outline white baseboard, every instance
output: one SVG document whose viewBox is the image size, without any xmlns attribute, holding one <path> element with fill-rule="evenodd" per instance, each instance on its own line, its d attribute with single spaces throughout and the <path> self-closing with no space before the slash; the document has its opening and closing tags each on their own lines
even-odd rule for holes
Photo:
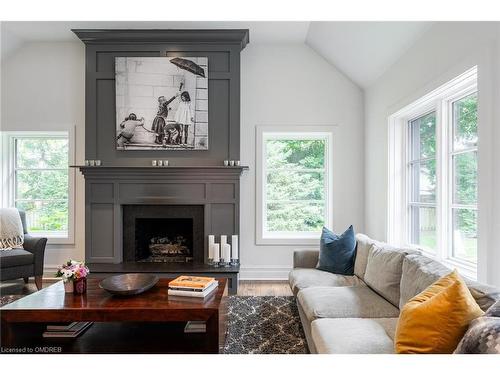
<svg viewBox="0 0 500 375">
<path fill-rule="evenodd" d="M 241 266 L 240 271 L 240 280 L 288 280 L 288 275 L 292 268 L 291 267 L 277 266 Z"/>
</svg>

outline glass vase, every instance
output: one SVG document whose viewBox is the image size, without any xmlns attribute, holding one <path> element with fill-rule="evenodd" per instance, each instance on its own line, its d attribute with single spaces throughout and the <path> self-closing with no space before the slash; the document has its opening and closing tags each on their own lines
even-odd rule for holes
<svg viewBox="0 0 500 375">
<path fill-rule="evenodd" d="M 77 295 L 80 295 L 86 293 L 87 287 L 87 278 L 82 278 L 74 280 L 73 285 L 74 283 L 74 289 L 73 293 Z"/>
<path fill-rule="evenodd" d="M 73 293 L 74 291 L 74 282 L 71 280 L 67 280 L 63 282 L 64 285 L 65 293 Z"/>
</svg>

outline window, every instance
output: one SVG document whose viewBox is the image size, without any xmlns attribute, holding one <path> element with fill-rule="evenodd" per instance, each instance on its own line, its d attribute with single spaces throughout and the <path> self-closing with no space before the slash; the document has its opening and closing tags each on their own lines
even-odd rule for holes
<svg viewBox="0 0 500 375">
<path fill-rule="evenodd" d="M 451 145 L 449 156 L 451 167 L 450 175 L 451 179 L 451 190 L 449 206 L 449 213 L 451 220 L 452 257 L 467 262 L 477 263 L 477 143 L 478 139 L 477 130 L 477 93 L 474 93 L 452 102 L 452 117 L 453 127 L 450 141 Z"/>
<path fill-rule="evenodd" d="M 409 160 L 408 164 L 409 178 L 408 184 L 409 192 L 409 200 L 408 204 L 410 228 L 409 233 L 409 243 L 420 245 L 430 251 L 435 252 L 437 236 L 436 238 L 436 112 L 434 111 L 410 121 L 408 125 L 409 141 Z"/>
<path fill-rule="evenodd" d="M 259 127 L 257 143 L 258 165 L 257 244 L 272 244 L 301 243 L 313 243 L 319 239 L 322 227 L 327 226 L 331 227 L 331 147 L 332 137 L 331 130 L 327 127 L 305 127 L 300 128 L 292 127 Z"/>
<path fill-rule="evenodd" d="M 4 165 L 7 173 L 4 179 L 4 186 L 8 186 L 4 194 L 4 201 L 6 206 L 14 206 L 26 212 L 28 230 L 31 234 L 48 237 L 52 243 L 65 242 L 72 239 L 72 221 L 70 213 L 72 212 L 72 179 L 73 175 L 68 168 L 70 161 L 70 140 L 67 132 L 6 132 L 4 136 L 4 148 L 7 152 L 4 158 Z"/>
<path fill-rule="evenodd" d="M 442 261 L 460 269 L 469 276 L 475 277 L 477 266 L 477 186 L 477 150 L 478 135 L 477 118 L 477 70 L 474 68 L 390 117 L 390 135 L 389 166 L 390 170 L 389 195 L 389 241 L 415 246 Z"/>
</svg>

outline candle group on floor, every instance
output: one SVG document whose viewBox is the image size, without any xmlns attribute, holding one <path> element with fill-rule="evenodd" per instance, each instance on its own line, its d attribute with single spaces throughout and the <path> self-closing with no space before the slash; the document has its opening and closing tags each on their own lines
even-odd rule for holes
<svg viewBox="0 0 500 375">
<path fill-rule="evenodd" d="M 227 244 L 227 235 L 220 235 L 220 243 L 215 243 L 215 235 L 208 235 L 208 258 L 211 259 L 214 263 L 223 262 L 228 263 L 232 261 L 236 261 L 239 259 L 238 248 L 238 235 L 231 235 L 231 244 Z"/>
</svg>

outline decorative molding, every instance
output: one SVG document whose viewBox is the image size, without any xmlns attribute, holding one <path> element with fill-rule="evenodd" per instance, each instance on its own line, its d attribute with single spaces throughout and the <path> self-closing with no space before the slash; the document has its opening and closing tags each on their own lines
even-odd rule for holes
<svg viewBox="0 0 500 375">
<path fill-rule="evenodd" d="M 201 44 L 221 44 L 238 45 L 242 51 L 249 42 L 249 29 L 71 29 L 85 44 L 106 44 L 161 43 L 173 43 L 188 44 L 192 43 Z"/>
<path fill-rule="evenodd" d="M 170 166 L 166 167 L 142 167 L 132 166 L 128 167 L 118 166 L 101 166 L 97 167 L 83 166 L 71 166 L 71 168 L 79 168 L 81 172 L 86 178 L 95 179 L 122 179 L 133 180 L 137 179 L 142 180 L 145 178 L 150 179 L 157 179 L 162 180 L 175 178 L 192 179 L 197 179 L 202 178 L 205 180 L 212 180 L 225 179 L 233 177 L 238 179 L 244 170 L 250 169 L 246 166 L 229 167 L 221 166 L 190 166 L 174 167 Z"/>
</svg>

